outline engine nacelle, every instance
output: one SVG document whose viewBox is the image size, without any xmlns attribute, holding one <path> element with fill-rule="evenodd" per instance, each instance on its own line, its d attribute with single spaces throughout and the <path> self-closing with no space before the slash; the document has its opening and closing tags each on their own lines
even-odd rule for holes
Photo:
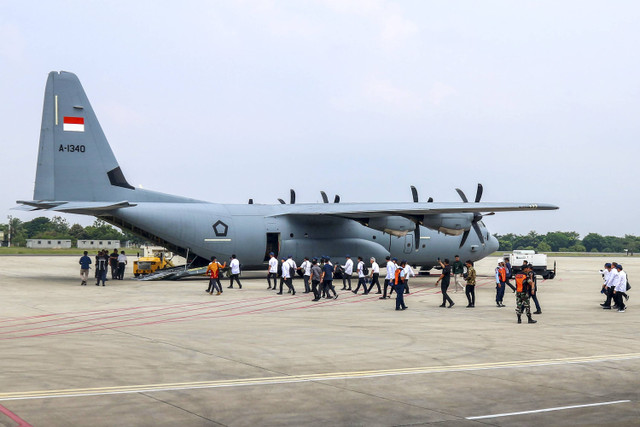
<svg viewBox="0 0 640 427">
<path fill-rule="evenodd" d="M 399 237 L 405 236 L 409 232 L 415 230 L 415 222 L 399 216 L 387 216 L 385 217 L 381 217 L 371 218 L 365 225 L 373 229 L 381 231 Z"/>
<path fill-rule="evenodd" d="M 473 213 L 451 213 L 447 214 L 425 215 L 423 225 L 431 229 L 436 230 L 445 234 L 454 236 L 461 235 L 466 230 L 470 229 L 474 217 Z"/>
</svg>

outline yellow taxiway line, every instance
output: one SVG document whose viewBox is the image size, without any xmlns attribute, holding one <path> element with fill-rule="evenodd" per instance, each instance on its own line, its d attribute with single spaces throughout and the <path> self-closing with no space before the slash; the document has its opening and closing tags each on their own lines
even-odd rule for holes
<svg viewBox="0 0 640 427">
<path fill-rule="evenodd" d="M 458 372 L 488 370 L 525 368 L 560 365 L 596 363 L 640 359 L 640 353 L 605 355 L 583 357 L 527 360 L 444 366 L 437 366 L 395 369 L 345 372 L 251 378 L 194 382 L 151 384 L 123 386 L 32 391 L 20 392 L 0 393 L 0 401 L 73 397 L 119 394 L 200 389 L 296 383 L 383 377 L 392 376 Z"/>
</svg>

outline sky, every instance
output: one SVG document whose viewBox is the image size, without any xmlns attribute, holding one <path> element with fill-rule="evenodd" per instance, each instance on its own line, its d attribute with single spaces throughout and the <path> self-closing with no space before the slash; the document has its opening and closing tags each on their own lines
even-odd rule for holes
<svg viewBox="0 0 640 427">
<path fill-rule="evenodd" d="M 0 105 L 1 176 L 0 223 L 10 215 L 26 221 L 44 214 L 11 210 L 17 200 L 32 200 L 44 88 L 48 71 L 70 71 L 78 75 L 128 182 L 135 186 L 220 203 L 275 203 L 295 188 L 298 202 L 321 202 L 320 191 L 340 195 L 343 202 L 411 201 L 410 185 L 416 185 L 421 200 L 458 201 L 457 186 L 472 200 L 478 181 L 484 185 L 483 201 L 558 204 L 558 211 L 500 213 L 484 220 L 492 234 L 567 231 L 608 235 L 640 234 L 639 212 L 640 60 L 640 3 L 632 1 L 395 1 L 373 0 L 219 1 L 63 1 L 41 2 L 0 0 L 0 88 L 4 100 Z M 66 214 L 69 223 L 91 224 L 94 218 Z"/>
</svg>

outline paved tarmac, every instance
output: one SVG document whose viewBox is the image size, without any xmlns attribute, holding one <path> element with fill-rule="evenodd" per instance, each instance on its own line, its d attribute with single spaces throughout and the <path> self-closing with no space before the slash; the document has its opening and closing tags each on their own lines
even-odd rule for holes
<svg viewBox="0 0 640 427">
<path fill-rule="evenodd" d="M 434 284 L 437 276 L 413 278 L 407 299 L 408 311 L 394 311 L 395 301 L 341 291 L 338 299 L 315 303 L 302 291 L 302 280 L 295 280 L 296 296 L 267 291 L 263 273 L 243 273 L 243 290 L 225 288 L 221 296 L 205 294 L 206 280 L 168 282 L 108 281 L 106 287 L 80 286 L 77 257 L 0 257 L 0 425 L 5 426 L 236 426 L 315 425 L 384 426 L 413 425 L 471 426 L 476 425 L 513 426 L 640 425 L 639 381 L 640 361 L 640 310 L 635 308 L 635 277 L 640 277 L 640 258 L 620 257 L 634 287 L 626 313 L 601 310 L 599 270 L 608 258 L 558 258 L 558 277 L 538 284 L 543 314 L 535 316 L 538 324 L 516 324 L 514 294 L 507 290 L 504 309 L 495 307 L 494 258 L 476 263 L 479 274 L 476 308 L 468 310 L 463 292 L 450 293 L 456 304 L 452 309 L 438 308 L 442 298 Z"/>
</svg>

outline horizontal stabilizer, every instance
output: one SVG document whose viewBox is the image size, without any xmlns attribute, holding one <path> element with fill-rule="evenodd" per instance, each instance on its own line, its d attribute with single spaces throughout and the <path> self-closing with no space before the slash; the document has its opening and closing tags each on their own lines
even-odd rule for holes
<svg viewBox="0 0 640 427">
<path fill-rule="evenodd" d="M 114 202 L 85 202 L 35 201 L 18 201 L 16 202 L 32 209 L 27 208 L 27 210 L 49 210 L 59 212 L 94 215 L 98 215 L 104 212 L 116 209 L 136 206 L 136 204 L 129 203 L 128 201 Z"/>
</svg>

